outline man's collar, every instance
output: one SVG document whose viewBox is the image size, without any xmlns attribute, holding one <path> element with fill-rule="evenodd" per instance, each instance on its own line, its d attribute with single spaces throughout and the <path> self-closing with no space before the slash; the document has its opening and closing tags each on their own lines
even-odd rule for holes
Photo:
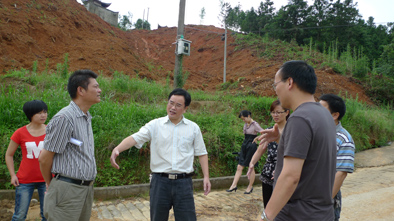
<svg viewBox="0 0 394 221">
<path fill-rule="evenodd" d="M 340 120 L 336 126 L 336 129 L 337 131 L 342 128 L 342 127 Z"/>
<path fill-rule="evenodd" d="M 185 117 L 182 115 L 182 118 L 178 124 L 181 123 L 188 124 Z M 171 119 L 170 121 L 168 114 L 165 118 L 164 122 L 163 123 L 163 124 L 171 122 L 172 124 Z"/>
<path fill-rule="evenodd" d="M 73 100 L 72 102 L 71 100 L 70 105 L 74 110 L 77 114 L 76 118 L 77 117 L 81 117 L 86 116 L 87 118 L 91 118 L 91 116 L 89 112 L 89 111 L 85 114 L 80 108 Z"/>
</svg>

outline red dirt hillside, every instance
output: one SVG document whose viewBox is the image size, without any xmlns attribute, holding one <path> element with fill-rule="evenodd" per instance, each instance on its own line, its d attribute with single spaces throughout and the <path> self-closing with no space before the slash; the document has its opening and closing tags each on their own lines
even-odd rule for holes
<svg viewBox="0 0 394 221">
<path fill-rule="evenodd" d="M 87 11 L 84 6 L 73 0 L 56 1 L 52 0 L 33 1 L 29 0 L 1 0 L 0 5 L 0 75 L 10 70 L 23 68 L 31 69 L 33 62 L 38 60 L 38 71 L 44 71 L 47 58 L 49 70 L 56 70 L 56 64 L 64 62 L 64 55 L 68 53 L 70 71 L 85 68 L 110 77 L 115 70 L 133 76 L 138 75 L 164 84 L 168 74 L 172 79 L 175 60 L 175 49 L 176 27 L 170 28 L 161 28 L 153 31 L 135 30 L 125 32 L 108 24 L 95 15 Z M 206 91 L 215 91 L 223 82 L 223 62 L 224 44 L 220 36 L 225 30 L 211 26 L 194 26 L 188 25 L 185 29 L 185 39 L 191 40 L 191 57 L 185 56 L 183 60 L 183 69 L 190 73 L 185 86 L 186 89 L 200 89 Z M 233 38 L 230 34 L 228 39 L 227 76 L 227 81 L 232 82 L 239 81 L 238 88 L 232 89 L 232 93 L 245 93 L 266 96 L 276 96 L 271 86 L 275 73 L 283 62 L 283 58 L 276 58 L 268 60 L 255 56 L 253 52 L 247 49 L 235 50 L 236 44 Z M 324 93 L 331 93 L 346 92 L 352 97 L 368 103 L 372 103 L 365 93 L 362 86 L 358 84 L 351 78 L 336 74 L 329 70 L 316 70 L 318 77 L 317 97 Z"/>
<path fill-rule="evenodd" d="M 69 53 L 70 70 L 74 70 L 84 68 L 92 69 L 96 72 L 108 75 L 115 70 L 126 71 L 133 70 L 133 68 L 142 69 L 144 68 L 143 62 L 133 54 L 134 49 L 127 41 L 126 32 L 122 32 L 117 28 L 111 26 L 96 15 L 87 11 L 84 6 L 73 0 L 56 1 L 52 0 L 42 0 L 38 1 L 28 0 L 12 1 L 14 0 L 2 0 L 0 3 L 0 43 L 1 47 L 0 56 L 0 72 L 4 73 L 9 70 L 22 68 L 31 69 L 33 62 L 38 61 L 39 70 L 44 70 L 46 59 L 48 59 L 50 69 L 56 70 L 56 63 L 63 63 L 65 54 Z"/>
</svg>

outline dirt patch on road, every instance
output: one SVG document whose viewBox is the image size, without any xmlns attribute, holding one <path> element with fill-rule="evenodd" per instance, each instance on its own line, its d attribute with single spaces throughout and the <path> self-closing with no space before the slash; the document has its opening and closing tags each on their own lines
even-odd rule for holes
<svg viewBox="0 0 394 221">
<path fill-rule="evenodd" d="M 13 200 L 3 199 L 5 200 L 0 200 L 0 220 L 11 220 L 13 215 L 12 209 L 15 203 Z"/>
</svg>

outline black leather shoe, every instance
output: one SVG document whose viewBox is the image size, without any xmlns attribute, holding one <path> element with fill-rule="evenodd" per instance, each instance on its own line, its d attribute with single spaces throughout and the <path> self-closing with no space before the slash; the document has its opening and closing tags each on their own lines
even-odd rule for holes
<svg viewBox="0 0 394 221">
<path fill-rule="evenodd" d="M 228 192 L 234 192 L 232 191 L 236 192 L 237 188 L 236 186 L 235 188 L 226 190 Z"/>
<path fill-rule="evenodd" d="M 251 192 L 246 192 L 245 190 L 244 194 L 249 194 L 253 192 L 253 186 L 251 190 L 249 191 Z"/>
</svg>

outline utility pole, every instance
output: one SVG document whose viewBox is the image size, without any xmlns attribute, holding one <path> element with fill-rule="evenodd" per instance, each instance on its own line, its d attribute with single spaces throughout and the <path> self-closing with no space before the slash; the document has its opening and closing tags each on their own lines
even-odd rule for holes
<svg viewBox="0 0 394 221">
<path fill-rule="evenodd" d="M 178 39 L 183 38 L 184 34 L 184 26 L 185 8 L 186 0 L 180 0 L 179 9 L 179 14 L 177 32 L 177 36 L 176 38 L 178 43 Z M 174 88 L 178 88 L 179 86 L 180 81 L 182 77 L 182 63 L 183 55 L 181 54 L 178 55 L 176 51 L 175 55 L 175 59 L 174 78 Z"/>
<path fill-rule="evenodd" d="M 142 29 L 144 29 L 144 24 L 145 14 L 145 10 L 144 8 L 143 16 L 142 25 Z"/>
<path fill-rule="evenodd" d="M 223 83 L 226 83 L 226 65 L 227 49 L 227 27 L 225 23 L 225 38 L 224 53 L 224 62 L 223 77 Z"/>
<path fill-rule="evenodd" d="M 149 8 L 148 6 L 147 18 L 147 22 L 148 24 L 149 14 Z"/>
</svg>

